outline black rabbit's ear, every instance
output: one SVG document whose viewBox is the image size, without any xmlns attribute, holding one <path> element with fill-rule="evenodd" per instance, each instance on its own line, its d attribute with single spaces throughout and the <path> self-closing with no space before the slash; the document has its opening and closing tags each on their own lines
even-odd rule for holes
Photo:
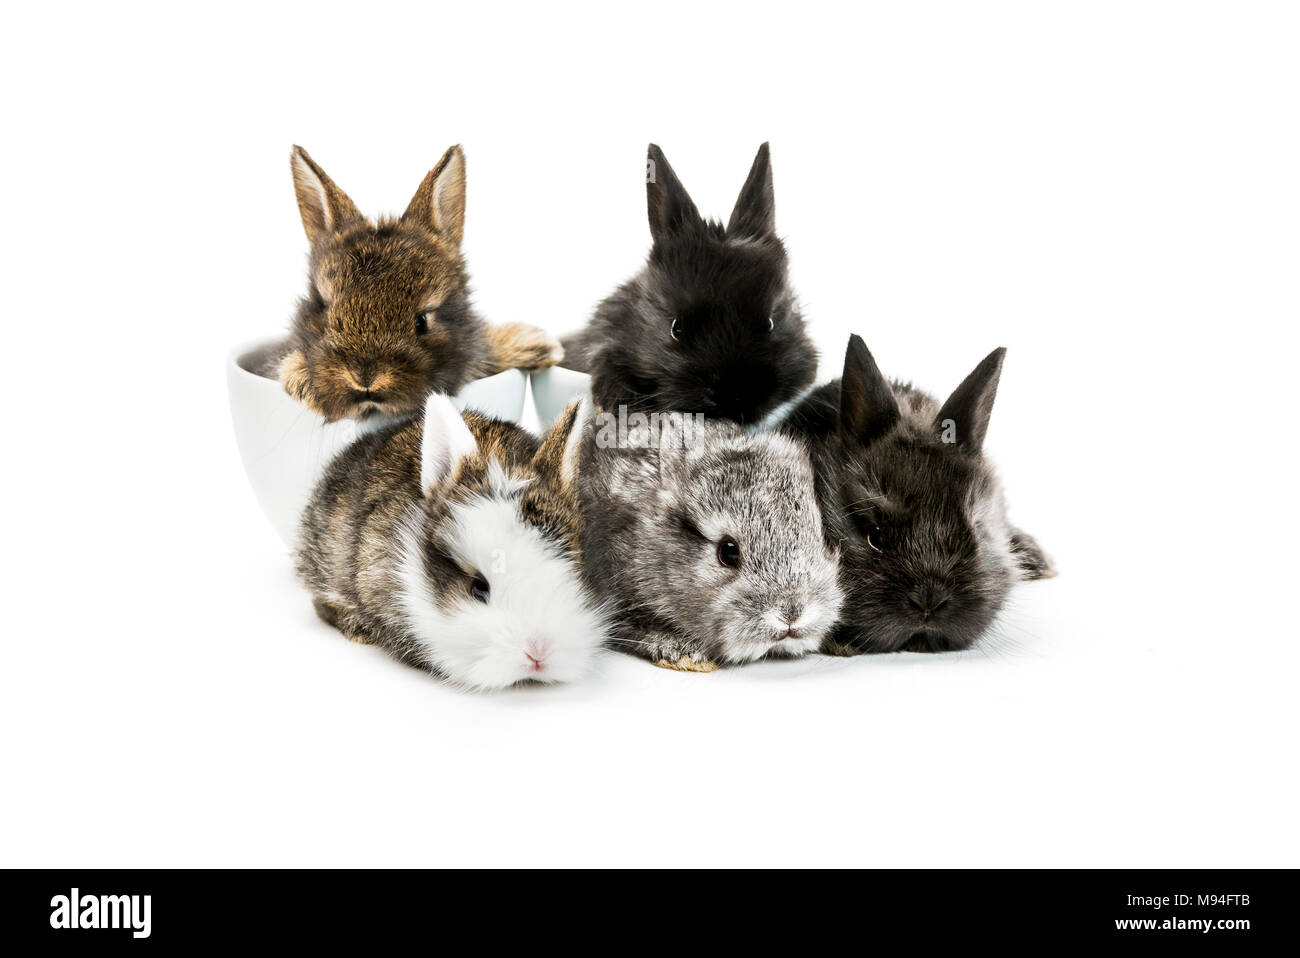
<svg viewBox="0 0 1300 958">
<path fill-rule="evenodd" d="M 310 242 L 314 243 L 346 222 L 361 219 L 361 215 L 351 200 L 325 173 L 300 146 L 293 146 L 291 153 L 291 167 L 298 204 L 305 231 Z"/>
<path fill-rule="evenodd" d="M 657 243 L 694 226 L 701 222 L 698 210 L 658 146 L 652 143 L 648 148 L 646 174 L 648 220 L 653 240 Z"/>
<path fill-rule="evenodd" d="M 765 142 L 760 146 L 746 181 L 740 193 L 727 225 L 728 234 L 762 236 L 775 233 L 774 210 L 774 198 L 769 144 Z"/>
<path fill-rule="evenodd" d="M 414 222 L 443 236 L 459 247 L 463 236 L 466 198 L 466 178 L 464 154 L 461 145 L 454 145 L 447 150 L 439 161 L 423 180 L 402 216 L 405 222 Z"/>
<path fill-rule="evenodd" d="M 935 426 L 943 441 L 957 444 L 964 452 L 977 453 L 981 450 L 987 430 L 1004 360 L 1006 349 L 1001 347 L 989 354 L 957 388 L 943 405 L 936 419 Z"/>
<path fill-rule="evenodd" d="M 886 435 L 898 421 L 900 413 L 896 398 L 861 337 L 855 334 L 849 338 L 841 386 L 840 422 L 842 433 L 866 445 Z"/>
</svg>

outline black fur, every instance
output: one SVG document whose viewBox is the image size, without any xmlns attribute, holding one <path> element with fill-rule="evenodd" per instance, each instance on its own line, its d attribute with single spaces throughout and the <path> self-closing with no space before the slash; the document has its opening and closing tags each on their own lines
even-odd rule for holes
<svg viewBox="0 0 1300 958">
<path fill-rule="evenodd" d="M 907 384 L 886 381 L 860 337 L 852 336 L 846 355 L 844 377 L 816 389 L 788 418 L 782 431 L 804 440 L 813 459 L 818 498 L 828 539 L 841 550 L 841 586 L 846 596 L 840 624 L 827 649 L 840 652 L 945 651 L 969 648 L 986 632 L 1016 579 L 1051 575 L 1051 564 L 1032 539 L 1008 525 L 1000 485 L 981 451 L 1006 350 L 992 352 L 943 405 Z"/>
<path fill-rule="evenodd" d="M 743 423 L 754 423 L 812 383 L 818 361 L 788 281 L 786 250 L 775 232 L 771 167 L 767 143 L 760 148 L 727 225 L 702 218 L 660 149 L 649 146 L 647 205 L 653 243 L 645 268 L 599 305 L 587 328 L 565 340 L 566 366 L 591 373 L 594 399 L 605 410 L 624 405 L 636 411 L 699 413 Z M 675 320 L 680 334 L 672 335 Z"/>
</svg>

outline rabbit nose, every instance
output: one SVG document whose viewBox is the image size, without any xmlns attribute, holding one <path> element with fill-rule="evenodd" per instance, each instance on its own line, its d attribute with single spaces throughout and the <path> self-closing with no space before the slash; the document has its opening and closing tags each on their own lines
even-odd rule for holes
<svg viewBox="0 0 1300 958">
<path fill-rule="evenodd" d="M 530 663 L 530 667 L 533 672 L 542 672 L 546 666 L 546 662 L 551 650 L 551 645 L 548 638 L 540 636 L 534 636 L 527 641 L 525 647 L 525 655 Z"/>
<path fill-rule="evenodd" d="M 735 404 L 740 402 L 744 397 L 742 388 L 737 385 L 725 385 L 713 388 L 712 393 L 715 402 L 722 404 Z"/>
<path fill-rule="evenodd" d="M 359 390 L 368 391 L 373 384 L 378 374 L 379 368 L 379 360 L 374 357 L 360 357 L 349 361 L 347 365 L 348 374 L 354 386 Z"/>
<path fill-rule="evenodd" d="M 786 603 L 775 610 L 775 615 L 770 615 L 770 623 L 782 634 L 778 636 L 778 641 L 785 638 L 798 638 L 807 624 L 805 610 L 801 605 L 793 603 Z"/>
<path fill-rule="evenodd" d="M 948 605 L 951 597 L 946 591 L 936 587 L 925 587 L 908 596 L 908 601 L 912 608 L 921 614 L 923 618 L 927 619 L 936 614 Z"/>
<path fill-rule="evenodd" d="M 710 384 L 710 395 L 714 402 L 720 405 L 740 403 L 753 388 L 751 381 L 745 377 L 732 374 L 721 377 Z"/>
</svg>

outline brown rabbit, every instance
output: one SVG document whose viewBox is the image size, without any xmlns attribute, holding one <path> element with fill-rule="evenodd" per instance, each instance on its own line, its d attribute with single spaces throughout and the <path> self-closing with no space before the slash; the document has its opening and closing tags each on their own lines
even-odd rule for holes
<svg viewBox="0 0 1300 958">
<path fill-rule="evenodd" d="M 561 344 L 538 328 L 521 324 L 487 327 L 470 304 L 467 269 L 460 250 L 464 221 L 466 182 L 464 153 L 459 145 L 451 147 L 423 180 L 401 218 L 369 221 L 301 147 L 293 147 L 291 165 L 300 213 L 310 245 L 309 285 L 284 346 L 273 353 L 262 373 L 280 380 L 288 393 L 327 419 L 390 417 L 418 412 L 431 391 L 453 393 L 476 378 L 513 368 L 547 367 L 563 358 Z"/>
</svg>

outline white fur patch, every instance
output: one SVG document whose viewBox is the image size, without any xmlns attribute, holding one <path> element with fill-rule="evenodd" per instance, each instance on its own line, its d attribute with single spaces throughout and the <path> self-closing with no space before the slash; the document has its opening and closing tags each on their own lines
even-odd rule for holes
<svg viewBox="0 0 1300 958">
<path fill-rule="evenodd" d="M 573 563 L 538 532 L 520 519 L 515 501 L 481 497 L 452 506 L 452 520 L 444 545 L 464 569 L 477 571 L 490 585 L 486 604 L 473 598 L 459 583 L 441 586 L 428 580 L 416 521 L 404 538 L 399 587 L 407 627 L 429 664 L 458 684 L 474 690 L 498 689 L 526 680 L 561 682 L 576 679 L 589 669 L 596 653 L 608 637 L 606 617 L 590 604 Z M 435 602 L 435 595 L 451 587 L 455 610 L 448 614 Z"/>
<path fill-rule="evenodd" d="M 769 609 L 763 616 L 764 623 L 778 634 L 789 628 L 798 633 L 802 633 L 818 624 L 822 617 L 822 611 L 820 606 L 814 603 L 804 609 L 792 623 L 787 623 L 784 614 L 776 609 Z"/>
<path fill-rule="evenodd" d="M 490 457 L 487 464 L 488 484 L 493 495 L 505 499 L 513 497 L 533 481 L 532 477 L 511 477 L 497 459 Z"/>
</svg>

